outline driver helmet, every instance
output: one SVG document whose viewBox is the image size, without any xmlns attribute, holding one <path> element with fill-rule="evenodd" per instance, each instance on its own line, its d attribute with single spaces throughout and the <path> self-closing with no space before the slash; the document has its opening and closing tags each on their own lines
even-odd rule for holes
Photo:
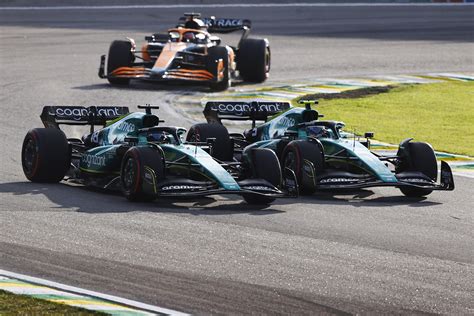
<svg viewBox="0 0 474 316">
<path fill-rule="evenodd" d="M 328 137 L 329 135 L 329 134 L 326 128 L 322 126 L 310 126 L 306 128 L 308 136 L 312 136 L 317 138 L 320 137 Z"/>
<path fill-rule="evenodd" d="M 192 32 L 187 32 L 183 34 L 183 41 L 188 42 L 194 42 L 195 40 L 195 34 Z"/>
<path fill-rule="evenodd" d="M 161 143 L 166 142 L 169 140 L 168 137 L 165 132 L 161 131 L 152 131 L 147 135 L 147 139 L 150 141 L 160 142 Z"/>
</svg>

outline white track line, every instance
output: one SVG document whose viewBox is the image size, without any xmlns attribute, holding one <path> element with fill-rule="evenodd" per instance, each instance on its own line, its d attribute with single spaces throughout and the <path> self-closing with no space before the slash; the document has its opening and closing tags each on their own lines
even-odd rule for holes
<svg viewBox="0 0 474 316">
<path fill-rule="evenodd" d="M 155 312 L 175 316 L 186 316 L 190 314 L 188 314 L 169 309 L 159 307 L 143 303 L 110 295 L 96 292 L 51 281 L 43 279 L 20 274 L 0 269 L 0 275 L 1 275 L 20 280 L 45 286 L 65 291 L 103 299 L 124 305 L 151 312 Z"/>
<path fill-rule="evenodd" d="M 0 11 L 19 10 L 104 10 L 102 9 L 111 10 L 149 9 L 164 9 L 187 8 L 241 8 L 256 7 L 260 8 L 273 7 L 351 7 L 390 7 L 397 6 L 401 7 L 410 6 L 473 6 L 474 3 L 301 3 L 295 2 L 297 3 L 263 3 L 261 4 L 255 3 L 213 4 L 181 4 L 159 5 L 119 5 L 75 6 L 22 6 L 0 7 Z"/>
</svg>

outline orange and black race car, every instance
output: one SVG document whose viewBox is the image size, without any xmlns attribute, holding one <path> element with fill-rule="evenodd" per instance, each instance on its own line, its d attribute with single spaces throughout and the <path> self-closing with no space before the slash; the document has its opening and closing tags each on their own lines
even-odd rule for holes
<svg viewBox="0 0 474 316">
<path fill-rule="evenodd" d="M 158 33 L 145 37 L 146 42 L 142 47 L 141 51 L 136 49 L 135 41 L 129 37 L 125 40 L 116 40 L 111 43 L 107 60 L 107 69 L 105 69 L 106 55 L 102 55 L 99 71 L 99 77 L 108 79 L 111 84 L 118 85 L 127 85 L 131 79 L 137 79 L 157 81 L 166 81 L 175 80 L 199 82 L 208 85 L 213 91 L 226 90 L 230 85 L 232 79 L 238 78 L 250 82 L 262 82 L 267 79 L 270 69 L 270 49 L 268 40 L 248 38 L 251 22 L 245 19 L 201 18 L 199 13 L 187 13 L 181 18 L 177 27 L 170 29 L 165 33 Z M 209 33 L 228 33 L 242 30 L 242 35 L 236 47 L 221 44 L 221 39 Z"/>
</svg>

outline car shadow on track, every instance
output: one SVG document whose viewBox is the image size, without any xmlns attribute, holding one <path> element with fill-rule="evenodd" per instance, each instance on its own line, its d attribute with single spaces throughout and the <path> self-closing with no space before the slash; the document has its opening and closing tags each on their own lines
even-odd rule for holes
<svg viewBox="0 0 474 316">
<path fill-rule="evenodd" d="M 133 81 L 128 85 L 121 86 L 117 85 L 112 85 L 106 82 L 94 84 L 79 86 L 72 87 L 72 89 L 89 91 L 96 90 L 102 90 L 109 89 L 107 90 L 148 91 L 162 91 L 178 93 L 185 94 L 190 94 L 194 92 L 209 93 L 215 92 L 205 85 L 199 84 L 200 83 L 160 82 Z M 238 80 L 232 82 L 232 87 L 235 87 L 245 85 L 258 85 Z"/>
<path fill-rule="evenodd" d="M 179 199 L 162 198 L 153 202 L 145 203 L 131 202 L 125 199 L 120 193 L 106 192 L 98 190 L 94 190 L 81 186 L 62 183 L 56 184 L 47 184 L 27 182 L 0 183 L 0 193 L 10 193 L 20 199 L 29 199 L 30 196 L 41 195 L 45 197 L 57 206 L 52 207 L 62 211 L 71 211 L 87 213 L 114 213 L 137 212 L 149 212 L 200 215 L 218 215 L 239 214 L 266 215 L 284 213 L 284 211 L 277 210 L 267 205 L 262 206 L 256 205 L 250 205 L 244 202 L 242 198 L 235 196 L 227 196 L 223 198 L 216 199 L 212 197 L 206 197 Z M 26 205 L 36 204 L 35 200 Z"/>
<path fill-rule="evenodd" d="M 113 90 L 136 91 L 163 91 L 179 93 L 200 92 L 212 92 L 209 88 L 205 86 L 187 85 L 187 86 L 176 84 L 174 85 L 170 83 L 156 83 L 138 82 L 134 82 L 129 85 L 121 86 L 111 85 L 107 83 L 93 84 L 73 87 L 72 89 L 83 90 Z"/>
<path fill-rule="evenodd" d="M 366 189 L 360 189 L 358 190 L 351 190 L 332 192 L 318 192 L 312 195 L 306 196 L 300 196 L 297 200 L 292 199 L 278 200 L 274 204 L 309 203 L 319 205 L 330 205 L 343 204 L 355 207 L 389 207 L 401 205 L 406 205 L 412 207 L 426 207 L 443 204 L 442 203 L 428 200 L 427 197 L 414 198 L 401 195 L 395 196 L 391 195 L 383 196 L 378 195 L 374 191 Z"/>
<path fill-rule="evenodd" d="M 401 205 L 406 205 L 412 207 L 428 207 L 443 204 L 438 202 L 430 201 L 425 198 L 410 198 L 403 196 L 380 196 L 367 189 L 362 190 L 331 193 L 319 192 L 310 196 L 301 196 L 297 199 L 293 198 L 278 199 L 271 205 L 249 205 L 240 197 L 231 195 L 227 196 L 216 196 L 193 198 L 163 198 L 147 203 L 128 202 L 121 194 L 107 191 L 95 190 L 81 186 L 62 183 L 56 184 L 45 184 L 26 182 L 0 183 L 0 193 L 11 193 L 17 198 L 22 199 L 37 195 L 43 196 L 56 205 L 52 208 L 66 212 L 71 211 L 87 213 L 111 213 L 144 212 L 202 215 L 226 215 L 233 214 L 268 215 L 284 213 L 286 212 L 276 208 L 280 205 L 297 204 L 332 205 L 346 205 L 350 207 L 391 207 Z M 26 204 L 36 204 L 36 200 Z"/>
</svg>

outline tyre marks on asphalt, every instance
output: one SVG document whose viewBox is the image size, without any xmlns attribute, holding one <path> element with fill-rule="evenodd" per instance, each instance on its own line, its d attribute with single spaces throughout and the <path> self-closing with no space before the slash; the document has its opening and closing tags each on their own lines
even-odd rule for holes
<svg viewBox="0 0 474 316">
<path fill-rule="evenodd" d="M 139 298 L 143 302 L 190 312 L 199 315 L 220 314 L 243 315 L 249 314 L 302 315 L 320 314 L 327 315 L 350 315 L 342 310 L 347 308 L 353 310 L 358 307 L 350 301 L 337 300 L 294 290 L 258 284 L 246 277 L 244 282 L 229 277 L 225 278 L 216 275 L 208 275 L 202 273 L 176 271 L 163 268 L 158 264 L 152 267 L 90 256 L 44 249 L 38 249 L 29 246 L 0 242 L 0 256 L 5 259 L 3 265 L 10 270 L 28 271 L 27 274 L 44 276 L 49 279 L 53 278 L 62 282 L 88 288 L 93 285 L 94 289 L 104 293 L 113 293 L 122 297 Z"/>
</svg>

